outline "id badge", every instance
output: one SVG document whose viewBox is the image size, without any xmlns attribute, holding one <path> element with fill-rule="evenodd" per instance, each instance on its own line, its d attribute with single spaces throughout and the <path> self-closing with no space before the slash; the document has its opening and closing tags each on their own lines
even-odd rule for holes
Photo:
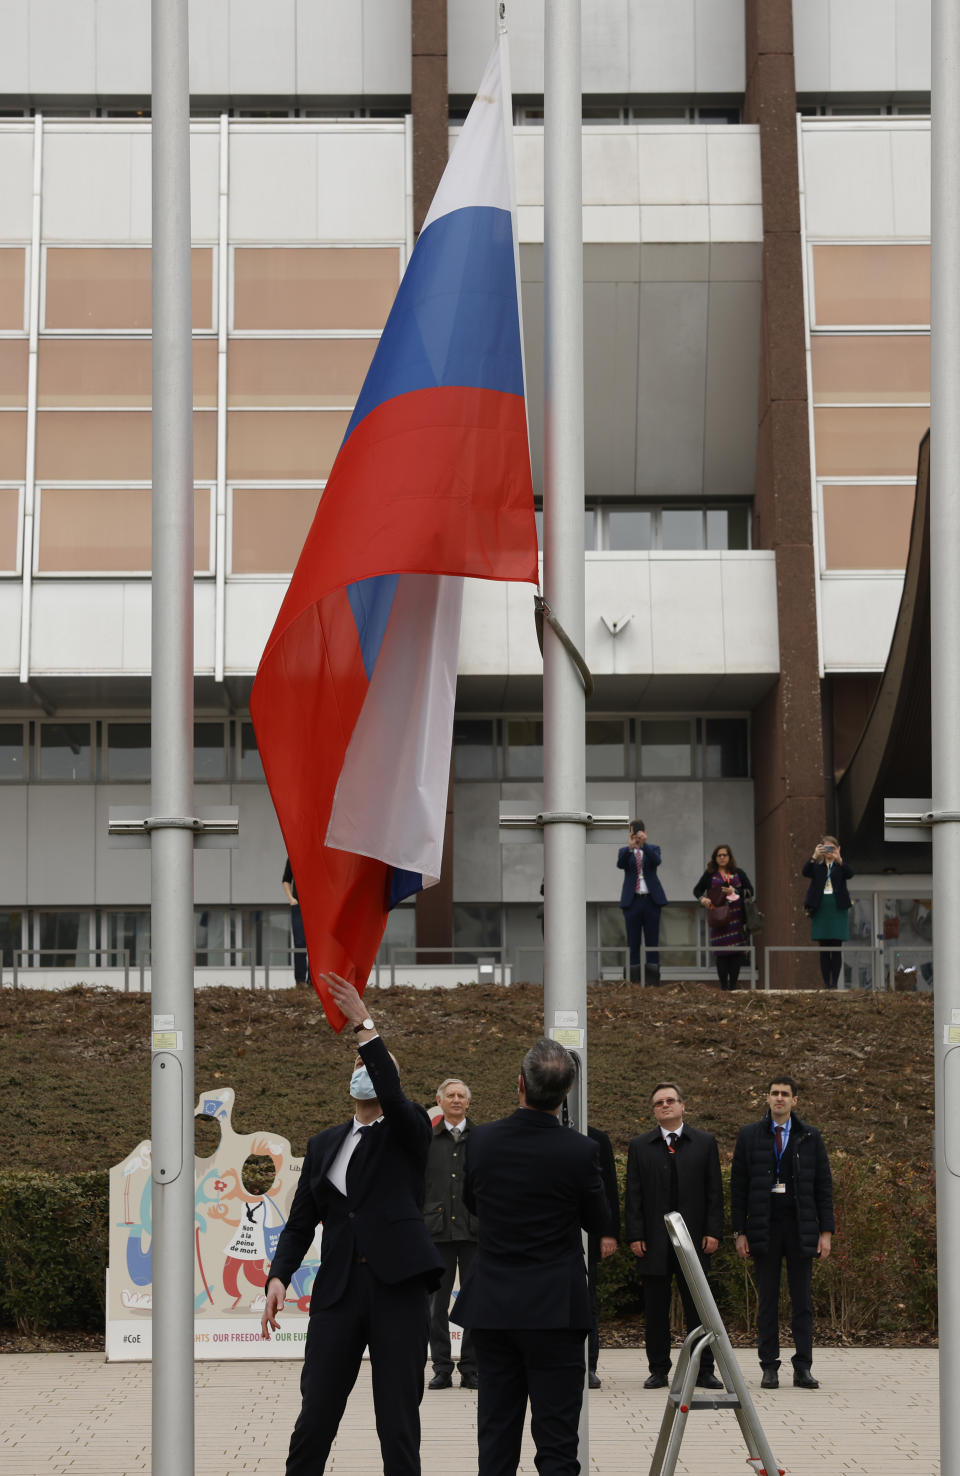
<svg viewBox="0 0 960 1476">
<path fill-rule="evenodd" d="M 786 1190 L 785 1184 L 778 1180 L 773 1187 L 771 1192 L 775 1194 L 785 1194 Z"/>
</svg>

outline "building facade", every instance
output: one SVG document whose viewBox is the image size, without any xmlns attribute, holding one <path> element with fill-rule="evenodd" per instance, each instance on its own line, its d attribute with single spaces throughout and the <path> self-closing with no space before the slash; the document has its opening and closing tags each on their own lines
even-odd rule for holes
<svg viewBox="0 0 960 1476">
<path fill-rule="evenodd" d="M 727 842 L 757 882 L 772 944 L 806 943 L 799 868 L 832 816 L 832 785 L 853 751 L 886 661 L 903 585 L 919 442 L 929 423 L 929 0 L 591 0 L 583 13 L 586 657 L 596 681 L 586 726 L 588 809 L 641 815 L 664 853 L 664 966 L 689 976 L 709 965 L 692 887 L 715 844 Z M 247 711 L 252 677 L 440 170 L 495 36 L 493 0 L 213 1 L 191 6 L 197 803 L 240 806 L 239 846 L 196 854 L 197 977 L 290 978 L 282 848 Z M 148 0 L 0 0 L 0 849 L 0 963 L 42 979 L 149 963 L 149 854 L 110 847 L 108 806 L 147 803 L 150 766 L 150 105 Z M 381 956 L 400 965 L 452 955 L 472 978 L 476 959 L 505 958 L 516 978 L 540 978 L 542 847 L 534 835 L 500 829 L 501 804 L 538 809 L 542 794 L 542 671 L 529 588 L 471 583 L 466 591 L 443 883 L 392 917 Z M 543 0 L 510 0 L 524 330 L 535 492 L 543 489 Z M 929 879 L 890 871 L 857 877 L 853 982 L 877 979 L 889 952 L 930 945 Z M 588 835 L 588 972 L 595 978 L 623 968 L 615 830 Z"/>
</svg>

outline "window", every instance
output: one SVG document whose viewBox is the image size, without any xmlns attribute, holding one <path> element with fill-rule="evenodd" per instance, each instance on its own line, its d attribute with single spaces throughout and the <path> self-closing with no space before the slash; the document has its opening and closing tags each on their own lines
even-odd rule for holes
<svg viewBox="0 0 960 1476">
<path fill-rule="evenodd" d="M 606 510 L 606 535 L 605 546 L 612 550 L 647 550 L 653 548 L 653 512 L 647 509 L 635 508 L 611 508 Z"/>
<path fill-rule="evenodd" d="M 39 763 L 39 776 L 40 780 L 84 782 L 92 778 L 91 764 L 92 753 L 91 740 L 91 728 L 89 723 L 41 723 L 40 732 Z"/>
<path fill-rule="evenodd" d="M 25 777 L 24 748 L 24 732 L 22 723 L 2 723 L 0 727 L 0 781 L 22 781 Z"/>
<path fill-rule="evenodd" d="M 746 549 L 750 548 L 750 510 L 746 503 L 725 508 L 707 508 L 706 513 L 706 548 L 713 550 L 728 550 Z"/>
<path fill-rule="evenodd" d="M 5 966 L 9 967 L 13 963 L 14 953 L 22 949 L 23 945 L 23 913 L 19 910 L 1 910 L 0 915 L 0 961 Z"/>
<path fill-rule="evenodd" d="M 541 778 L 543 774 L 543 724 L 541 720 L 509 718 L 507 722 L 507 777 L 512 779 L 523 778 Z"/>
<path fill-rule="evenodd" d="M 265 966 L 268 971 L 291 969 L 292 965 L 292 937 L 289 906 L 272 909 L 251 909 L 242 915 L 244 947 L 253 953 L 253 961 L 258 966 Z"/>
<path fill-rule="evenodd" d="M 642 720 L 640 724 L 640 771 L 643 778 L 688 778 L 691 773 L 691 723 L 688 718 L 664 720 Z"/>
<path fill-rule="evenodd" d="M 705 718 L 703 722 L 704 737 L 703 752 L 703 778 L 710 779 L 745 778 L 749 776 L 749 754 L 748 721 L 744 718 Z"/>
<path fill-rule="evenodd" d="M 195 967 L 223 967 L 227 965 L 227 937 L 226 933 L 227 915 L 223 910 L 199 908 L 195 910 Z M 230 962 L 240 962 L 231 955 Z"/>
<path fill-rule="evenodd" d="M 242 722 L 240 726 L 240 752 L 238 776 L 240 780 L 264 780 L 264 771 L 262 761 L 259 754 L 255 730 L 252 722 Z"/>
<path fill-rule="evenodd" d="M 468 780 L 490 779 L 499 776 L 499 765 L 496 760 L 494 723 L 488 719 L 455 718 L 453 732 L 453 773 L 455 779 Z"/>
<path fill-rule="evenodd" d="M 151 729 L 149 723 L 126 723 L 110 722 L 105 725 L 107 735 L 104 756 L 105 760 L 104 777 L 112 781 L 119 781 L 132 783 L 149 781 L 151 776 Z"/>
<path fill-rule="evenodd" d="M 501 945 L 501 909 L 499 904 L 479 904 L 453 903 L 453 947 L 460 949 L 498 949 Z M 457 963 L 464 963 L 464 956 L 460 953 L 457 957 Z"/>
<path fill-rule="evenodd" d="M 103 961 L 106 966 L 119 967 L 123 964 L 123 950 L 127 952 L 129 968 L 150 964 L 151 932 L 151 915 L 149 910 L 108 912 L 105 917 L 104 936 L 106 940 L 107 957 Z"/>
<path fill-rule="evenodd" d="M 626 771 L 626 733 L 624 720 L 587 719 L 586 724 L 586 774 L 588 778 L 619 778 L 624 776 Z"/>
<path fill-rule="evenodd" d="M 615 504 L 596 503 L 584 509 L 584 546 L 586 550 L 619 552 L 669 550 L 703 550 L 746 549 L 750 547 L 751 504 L 744 502 L 723 505 L 683 507 L 634 502 Z M 544 546 L 544 516 L 542 506 L 535 511 L 539 545 Z"/>
<path fill-rule="evenodd" d="M 217 722 L 196 722 L 194 726 L 194 780 L 202 782 L 224 781 L 227 777 L 227 765 L 224 724 Z"/>
<path fill-rule="evenodd" d="M 691 550 L 702 549 L 705 545 L 704 510 L 700 509 L 664 508 L 661 513 L 660 545 L 663 550 Z"/>
<path fill-rule="evenodd" d="M 389 912 L 385 932 L 376 958 L 381 966 L 389 966 L 392 950 L 398 950 L 398 961 L 409 963 L 415 960 L 416 928 L 416 909 L 414 903 L 397 906 Z M 429 962 L 435 956 L 425 953 L 424 958 Z"/>
<path fill-rule="evenodd" d="M 39 955 L 35 961 L 40 967 L 57 968 L 68 968 L 91 965 L 90 936 L 90 915 L 85 912 L 66 912 L 38 912 L 36 918 Z"/>
</svg>

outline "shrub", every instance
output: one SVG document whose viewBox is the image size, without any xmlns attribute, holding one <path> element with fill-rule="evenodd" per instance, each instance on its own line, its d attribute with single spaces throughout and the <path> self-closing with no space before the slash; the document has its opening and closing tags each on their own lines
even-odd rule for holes
<svg viewBox="0 0 960 1476">
<path fill-rule="evenodd" d="M 105 1273 L 108 1239 L 108 1172 L 100 1171 L 62 1175 L 23 1170 L 0 1175 L 0 1319 L 30 1334 L 62 1327 L 97 1329 L 105 1324 Z"/>
</svg>

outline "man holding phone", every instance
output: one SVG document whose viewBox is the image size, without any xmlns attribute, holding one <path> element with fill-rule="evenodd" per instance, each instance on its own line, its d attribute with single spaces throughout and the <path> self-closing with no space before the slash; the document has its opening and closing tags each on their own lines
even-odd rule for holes
<svg viewBox="0 0 960 1476">
<path fill-rule="evenodd" d="M 661 848 L 648 842 L 644 820 L 636 819 L 630 822 L 628 844 L 619 849 L 617 865 L 624 873 L 619 906 L 623 911 L 629 949 L 630 982 L 641 982 L 641 943 L 646 945 L 646 963 L 642 979 L 646 986 L 660 985 L 660 956 L 658 950 L 661 908 L 667 904 L 667 899 L 657 874 L 661 861 Z"/>
</svg>

